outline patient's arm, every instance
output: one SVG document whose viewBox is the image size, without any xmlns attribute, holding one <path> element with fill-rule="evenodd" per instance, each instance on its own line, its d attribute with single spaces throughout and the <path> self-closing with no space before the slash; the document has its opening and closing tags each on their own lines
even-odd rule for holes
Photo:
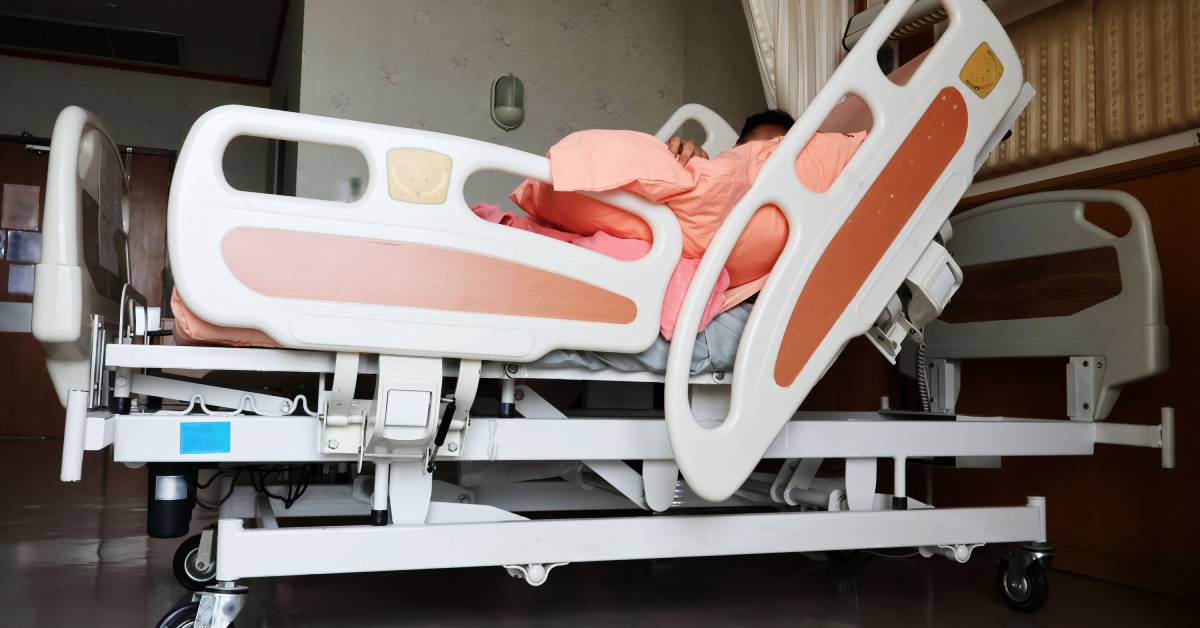
<svg viewBox="0 0 1200 628">
<path fill-rule="evenodd" d="M 697 144 L 693 141 L 684 139 L 678 136 L 674 136 L 668 141 L 667 146 L 671 153 L 674 154 L 681 165 L 685 165 L 694 157 L 709 159 L 709 155 Z"/>
</svg>

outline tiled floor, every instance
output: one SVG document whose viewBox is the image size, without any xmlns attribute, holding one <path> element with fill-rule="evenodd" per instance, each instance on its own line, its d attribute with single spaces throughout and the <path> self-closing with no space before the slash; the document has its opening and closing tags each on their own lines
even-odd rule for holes
<svg viewBox="0 0 1200 628">
<path fill-rule="evenodd" d="M 993 595 L 993 563 L 982 553 L 966 567 L 941 560 L 867 558 L 841 567 L 796 555 L 582 564 L 558 568 L 544 586 L 535 589 L 510 578 L 499 568 L 307 577 L 248 582 L 252 593 L 238 627 L 529 626 L 798 626 L 816 628 L 863 626 L 1196 626 L 1197 609 L 1187 602 L 1052 571 L 1050 604 L 1040 614 L 1029 616 L 1009 611 Z M 144 536 L 144 472 L 105 462 L 101 454 L 88 454 L 83 483 L 68 485 L 57 482 L 59 441 L 0 441 L 0 626 L 57 628 L 80 626 L 118 628 L 149 626 L 186 595 L 171 574 L 171 558 L 178 541 L 149 539 Z"/>
</svg>

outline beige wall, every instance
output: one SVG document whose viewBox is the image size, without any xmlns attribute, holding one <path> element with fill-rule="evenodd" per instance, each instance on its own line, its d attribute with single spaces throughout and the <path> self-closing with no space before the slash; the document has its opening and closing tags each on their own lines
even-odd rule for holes
<svg viewBox="0 0 1200 628">
<path fill-rule="evenodd" d="M 762 85 L 742 4 L 737 0 L 695 0 L 687 4 L 686 19 L 684 102 L 696 102 L 707 106 L 723 116 L 736 130 L 740 130 L 745 118 L 766 108 Z"/>
<path fill-rule="evenodd" d="M 306 0 L 300 108 L 302 112 L 430 130 L 479 139 L 542 154 L 566 133 L 587 128 L 620 128 L 654 132 L 679 105 L 692 100 L 713 106 L 737 124 L 752 110 L 762 107 L 761 87 L 740 3 L 736 0 L 685 1 L 681 0 L 524 0 L 520 2 L 389 0 L 365 0 L 350 11 L 338 0 Z M 298 168 L 299 194 L 329 197 L 339 181 L 359 173 L 329 151 L 301 146 Z M 526 93 L 526 120 L 519 129 L 508 133 L 494 125 L 489 116 L 490 82 L 508 71 L 523 79 Z M 511 178 L 496 175 L 468 185 L 468 199 L 501 203 L 514 184 Z"/>
<path fill-rule="evenodd" d="M 193 121 L 207 110 L 223 104 L 268 105 L 268 89 L 261 87 L 6 56 L 0 57 L 0 134 L 19 134 L 25 131 L 37 136 L 50 137 L 57 114 L 66 106 L 79 105 L 99 115 L 118 144 L 179 151 Z M 265 190 L 267 151 L 266 143 L 247 143 L 234 146 L 227 156 L 227 168 L 232 184 L 243 189 Z"/>
</svg>

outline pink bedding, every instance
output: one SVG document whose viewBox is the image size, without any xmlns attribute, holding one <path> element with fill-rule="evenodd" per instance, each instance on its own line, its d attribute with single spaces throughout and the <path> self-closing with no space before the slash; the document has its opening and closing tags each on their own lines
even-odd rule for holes
<svg viewBox="0 0 1200 628">
<path fill-rule="evenodd" d="M 515 215 L 493 205 L 481 203 L 471 207 L 475 214 L 487 221 L 537 233 L 577 245 L 613 258 L 627 261 L 641 258 L 649 251 L 650 245 L 646 240 L 616 237 L 600 230 L 585 236 L 554 229 L 534 217 Z M 699 265 L 699 260 L 685 257 L 680 260 L 669 281 L 664 299 L 660 323 L 660 332 L 668 341 L 672 338 L 675 325 L 683 299 Z M 729 274 L 723 270 L 706 306 L 701 322 L 701 329 L 724 309 L 726 290 L 729 286 Z"/>
<path fill-rule="evenodd" d="M 683 167 L 661 141 L 648 134 L 615 130 L 594 130 L 572 133 L 549 150 L 553 185 L 527 179 L 511 196 L 515 203 L 529 214 L 572 233 L 589 234 L 602 231 L 618 237 L 651 240 L 648 226 L 635 216 L 577 192 L 625 189 L 654 202 L 666 204 L 676 215 L 682 231 L 684 258 L 700 258 L 734 204 L 747 192 L 767 159 L 779 145 L 779 139 L 747 142 L 710 159 L 693 158 Z M 778 209 L 769 205 L 762 207 L 747 226 L 726 263 L 732 287 L 753 283 L 768 275 L 787 238 L 787 221 Z M 819 193 L 829 188 L 866 137 L 866 131 L 847 133 L 817 133 L 799 154 L 796 163 L 797 177 L 810 189 Z"/>
<path fill-rule="evenodd" d="M 225 346 L 279 348 L 278 344 L 263 332 L 255 329 L 215 325 L 203 320 L 188 308 L 176 289 L 171 292 L 171 307 L 175 323 L 173 338 L 177 345 L 220 345 Z"/>
</svg>

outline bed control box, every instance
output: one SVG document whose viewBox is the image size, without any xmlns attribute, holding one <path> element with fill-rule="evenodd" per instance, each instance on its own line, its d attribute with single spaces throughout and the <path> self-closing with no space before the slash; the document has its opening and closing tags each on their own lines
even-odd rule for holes
<svg viewBox="0 0 1200 628">
<path fill-rule="evenodd" d="M 906 279 L 900 291 L 890 299 L 888 304 L 876 320 L 875 326 L 866 335 L 880 352 L 894 364 L 905 339 L 910 338 L 918 343 L 923 343 L 923 328 L 939 316 L 963 282 L 963 272 L 941 242 L 933 241 L 927 247 Z M 948 239 L 948 234 L 942 233 L 943 240 Z"/>
<path fill-rule="evenodd" d="M 916 328 L 921 330 L 940 315 L 963 281 L 963 271 L 942 245 L 935 241 L 930 243 L 905 281 L 904 285 L 912 295 L 905 309 L 909 322 Z"/>
</svg>

